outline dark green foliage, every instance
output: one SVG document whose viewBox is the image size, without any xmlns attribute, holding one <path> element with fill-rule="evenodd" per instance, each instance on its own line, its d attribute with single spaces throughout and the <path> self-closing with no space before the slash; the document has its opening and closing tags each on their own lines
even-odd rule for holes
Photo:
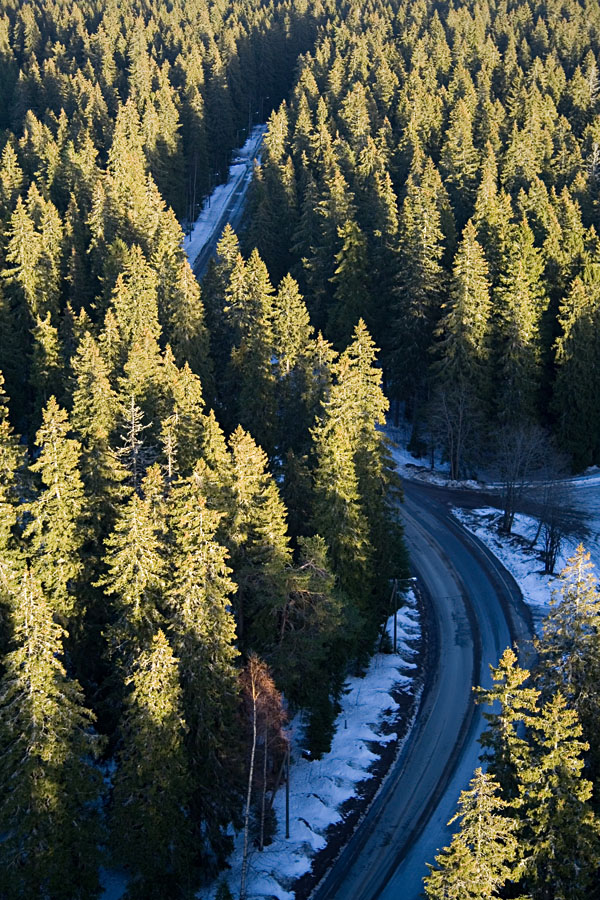
<svg viewBox="0 0 600 900">
<path fill-rule="evenodd" d="M 0 883 L 2 896 L 10 900 L 33 895 L 56 900 L 65 896 L 82 899 L 100 895 L 97 867 L 99 861 L 98 844 L 101 837 L 98 808 L 102 777 L 93 762 L 101 747 L 101 742 L 93 730 L 94 716 L 85 706 L 82 692 L 77 682 L 68 677 L 64 667 L 62 644 L 65 632 L 53 619 L 53 602 L 45 597 L 39 582 L 30 571 L 25 571 L 16 585 L 11 606 L 13 638 L 10 652 L 4 657 L 4 673 L 0 688 L 0 781 L 3 797 L 0 821 L 3 837 L 0 847 Z"/>
<path fill-rule="evenodd" d="M 190 774 L 184 747 L 185 727 L 177 662 L 163 632 L 159 630 L 147 647 L 135 659 L 127 682 L 130 686 L 121 727 L 122 745 L 118 755 L 119 765 L 115 778 L 111 812 L 112 832 L 116 858 L 130 867 L 132 876 L 127 892 L 127 897 L 140 898 L 186 897 L 191 878 L 191 830 L 187 806 L 190 787 Z"/>
</svg>

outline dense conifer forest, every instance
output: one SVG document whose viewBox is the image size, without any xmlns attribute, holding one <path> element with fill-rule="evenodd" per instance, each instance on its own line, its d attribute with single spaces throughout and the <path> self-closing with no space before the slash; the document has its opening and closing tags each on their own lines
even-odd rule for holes
<svg viewBox="0 0 600 900">
<path fill-rule="evenodd" d="M 262 842 L 272 826 L 261 803 L 286 754 L 285 713 L 305 711 L 307 749 L 316 757 L 328 749 L 345 674 L 365 666 L 389 609 L 390 581 L 408 574 L 398 510 L 401 493 L 383 426 L 390 407 L 411 421 L 415 451 L 444 448 L 455 476 L 473 471 L 485 447 L 512 447 L 526 432 L 576 470 L 600 461 L 600 275 L 597 232 L 600 213 L 600 6 L 592 0 L 469 0 L 462 2 L 319 0 L 111 0 L 2 0 L 0 18 L 0 897 L 98 898 L 100 865 L 128 871 L 128 898 L 190 898 L 225 865 L 233 827 Z M 470 894 L 429 883 L 430 897 L 490 897 L 508 879 L 536 900 L 589 896 L 599 858 L 591 785 L 597 778 L 597 590 L 583 573 L 577 584 L 570 632 L 557 614 L 540 649 L 541 671 L 533 687 L 508 651 L 493 676 L 503 711 L 489 723 L 490 766 L 461 802 L 463 843 L 452 844 L 447 871 L 471 853 L 468 829 L 485 806 L 496 881 Z M 269 124 L 240 236 L 227 227 L 201 284 L 182 251 L 183 233 L 261 115 Z M 556 852 L 556 793 L 565 794 L 563 842 Z M 527 780 L 535 767 L 548 775 L 542 785 Z M 581 598 L 592 605 L 581 620 Z"/>
</svg>

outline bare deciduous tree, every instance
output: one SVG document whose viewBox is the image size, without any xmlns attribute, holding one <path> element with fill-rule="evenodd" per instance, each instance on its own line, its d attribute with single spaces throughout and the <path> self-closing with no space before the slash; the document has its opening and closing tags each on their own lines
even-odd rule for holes
<svg viewBox="0 0 600 900">
<path fill-rule="evenodd" d="M 283 708 L 281 695 L 277 690 L 266 663 L 252 653 L 241 675 L 242 693 L 245 717 L 249 728 L 249 753 L 248 776 L 244 817 L 244 834 L 243 853 L 239 900 L 245 900 L 247 893 L 247 884 L 248 858 L 253 787 L 255 780 L 255 767 L 257 746 L 262 743 L 263 753 L 262 777 L 260 785 L 261 795 L 260 803 L 259 850 L 263 847 L 265 826 L 267 779 L 270 755 L 276 761 L 287 748 L 287 740 L 283 730 L 286 714 Z"/>
<path fill-rule="evenodd" d="M 455 480 L 468 476 L 476 458 L 478 445 L 483 427 L 483 421 L 472 389 L 466 382 L 460 381 L 453 385 L 439 386 L 434 392 L 427 409 L 427 422 L 433 440 L 444 448 L 444 452 L 450 464 L 450 479 Z"/>
<path fill-rule="evenodd" d="M 505 425 L 494 434 L 492 439 L 495 444 L 494 456 L 500 482 L 503 514 L 501 525 L 501 530 L 507 533 L 511 532 L 518 503 L 533 482 L 543 480 L 546 462 L 550 449 L 550 443 L 546 433 L 543 429 L 531 422 L 519 422 Z"/>
</svg>

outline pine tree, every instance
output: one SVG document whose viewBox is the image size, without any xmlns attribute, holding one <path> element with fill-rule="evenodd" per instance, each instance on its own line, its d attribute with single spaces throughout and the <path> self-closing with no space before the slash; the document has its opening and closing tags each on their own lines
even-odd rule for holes
<svg viewBox="0 0 600 900">
<path fill-rule="evenodd" d="M 104 562 L 107 571 L 99 580 L 99 584 L 113 600 L 113 610 L 107 636 L 111 655 L 116 656 L 119 663 L 130 665 L 132 659 L 147 643 L 162 621 L 161 607 L 164 593 L 165 557 L 162 537 L 157 528 L 151 496 L 147 497 L 134 492 L 126 505 L 121 508 L 114 530 L 106 540 Z"/>
<path fill-rule="evenodd" d="M 481 245 L 477 241 L 475 228 L 471 220 L 466 226 L 454 261 L 450 300 L 443 308 L 445 312 L 437 328 L 438 335 L 436 377 L 451 385 L 459 379 L 466 379 L 481 395 L 485 382 L 484 368 L 489 350 L 488 346 L 491 305 L 489 293 L 488 270 Z"/>
<path fill-rule="evenodd" d="M 273 301 L 272 320 L 274 349 L 273 353 L 276 360 L 277 438 L 276 443 L 280 455 L 290 448 L 300 449 L 306 444 L 308 427 L 315 417 L 307 409 L 307 393 L 314 377 L 310 357 L 313 333 L 307 308 L 299 292 L 298 283 L 288 274 L 282 280 Z"/>
<path fill-rule="evenodd" d="M 225 310 L 234 338 L 231 352 L 227 383 L 230 397 L 235 397 L 235 403 L 228 402 L 233 422 L 237 422 L 250 431 L 258 443 L 268 450 L 272 450 L 274 438 L 274 401 L 275 383 L 272 364 L 273 340 L 271 321 L 272 296 L 273 291 L 267 270 L 256 250 L 245 264 L 240 256 L 232 273 L 227 294 Z"/>
<path fill-rule="evenodd" d="M 57 328 L 51 324 L 49 311 L 43 319 L 38 315 L 32 332 L 33 338 L 33 348 L 30 380 L 35 399 L 34 404 L 36 419 L 41 415 L 41 411 L 51 396 L 61 396 L 63 392 L 64 362 Z"/>
<path fill-rule="evenodd" d="M 556 374 L 552 404 L 553 410 L 557 418 L 557 429 L 562 447 L 571 453 L 575 469 L 579 470 L 595 463 L 600 457 L 600 434 L 597 426 L 600 400 L 600 386 L 597 382 L 595 365 L 600 339 L 600 271 L 597 266 L 590 266 L 583 279 L 576 278 L 561 305 L 558 320 L 561 330 L 555 345 Z"/>
<path fill-rule="evenodd" d="M 512 421 L 522 421 L 534 416 L 538 407 L 540 371 L 540 318 L 547 304 L 541 279 L 542 265 L 539 252 L 534 245 L 533 234 L 525 220 L 514 231 L 508 246 L 499 285 L 494 294 L 494 301 L 497 312 L 497 328 L 495 339 L 497 357 L 495 364 L 498 375 L 499 388 L 496 394 L 496 405 L 500 417 Z"/>
<path fill-rule="evenodd" d="M 328 331 L 335 345 L 342 346 L 346 344 L 358 319 L 362 317 L 369 320 L 371 315 L 371 303 L 369 292 L 368 262 L 366 241 L 355 221 L 350 220 L 337 230 L 342 245 L 335 257 L 337 265 L 331 281 L 335 288 L 334 300 L 329 312 L 329 320 Z"/>
<path fill-rule="evenodd" d="M 439 176 L 432 162 L 428 161 L 421 175 L 414 173 L 409 180 L 405 199 L 402 208 L 400 232 L 400 275 L 396 293 L 395 344 L 392 377 L 397 395 L 416 405 L 423 393 L 427 357 L 437 316 L 445 292 L 445 279 L 442 263 L 444 240 L 437 192 Z"/>
<path fill-rule="evenodd" d="M 457 479 L 464 473 L 473 434 L 481 424 L 478 414 L 487 398 L 491 382 L 490 359 L 490 325 L 491 305 L 488 280 L 488 269 L 482 249 L 476 239 L 476 229 L 470 220 L 466 226 L 454 262 L 449 302 L 442 307 L 444 312 L 436 330 L 438 341 L 434 348 L 436 358 L 432 366 L 432 378 L 434 382 L 434 398 L 430 413 L 433 423 L 439 422 L 442 438 L 450 463 L 451 478 Z"/>
<path fill-rule="evenodd" d="M 492 900 L 508 879 L 515 880 L 514 875 L 518 849 L 516 830 L 517 823 L 506 813 L 511 811 L 509 804 L 499 796 L 499 786 L 492 776 L 478 767 L 467 791 L 462 791 L 458 802 L 459 811 L 449 822 L 460 821 L 460 829 L 454 836 L 450 845 L 436 859 L 437 867 L 430 866 L 430 874 L 425 880 L 426 895 L 431 900 Z"/>
<path fill-rule="evenodd" d="M 168 402 L 172 409 L 170 416 L 163 423 L 163 433 L 166 427 L 171 430 L 174 450 L 174 463 L 179 473 L 185 478 L 191 473 L 199 456 L 205 429 L 206 417 L 204 413 L 204 403 L 203 390 L 200 379 L 191 369 L 187 363 L 180 370 L 165 353 L 164 367 L 167 371 L 168 392 L 170 396 Z"/>
<path fill-rule="evenodd" d="M 441 153 L 440 167 L 449 191 L 459 227 L 472 215 L 479 165 L 479 154 L 473 143 L 473 119 L 472 112 L 465 100 L 460 98 L 450 113 L 449 123 Z"/>
<path fill-rule="evenodd" d="M 209 349 L 209 337 L 205 322 L 204 309 L 199 285 L 187 261 L 180 263 L 176 285 L 177 289 L 172 303 L 168 332 L 172 349 L 178 365 L 182 366 L 187 363 L 192 371 L 199 376 L 204 389 L 208 396 L 212 396 L 214 392 L 212 364 Z"/>
<path fill-rule="evenodd" d="M 305 734 L 306 743 L 312 755 L 316 758 L 329 751 L 335 730 L 334 725 L 348 657 L 352 649 L 350 631 L 355 624 L 339 590 L 327 557 L 327 548 L 323 537 L 298 538 L 298 562 L 288 570 L 286 588 L 277 617 L 278 634 L 277 644 L 269 656 L 277 682 L 291 705 L 306 710 L 308 717 Z"/>
<path fill-rule="evenodd" d="M 333 397 L 325 406 L 323 422 L 317 424 L 313 432 L 315 459 L 314 483 L 313 528 L 324 537 L 328 547 L 334 571 L 338 576 L 342 589 L 354 598 L 360 597 L 370 579 L 372 548 L 369 541 L 368 526 L 361 507 L 353 444 L 344 425 L 337 417 L 339 406 Z"/>
<path fill-rule="evenodd" d="M 125 255 L 122 271 L 118 274 L 112 294 L 110 310 L 113 314 L 120 344 L 118 352 L 118 360 L 121 368 L 126 363 L 128 353 L 135 343 L 143 339 L 146 334 L 157 340 L 161 332 L 158 315 L 157 286 L 157 275 L 147 261 L 140 246 L 134 245 Z"/>
<path fill-rule="evenodd" d="M 381 388 L 381 372 L 376 365 L 376 349 L 362 319 L 354 331 L 353 340 L 333 368 L 336 380 L 313 432 L 316 459 L 314 528 L 326 540 L 330 549 L 333 567 L 343 587 L 354 597 L 362 597 L 363 611 L 369 610 L 372 624 L 378 620 L 379 608 L 371 609 L 372 593 L 381 600 L 380 591 L 387 591 L 387 579 L 393 577 L 397 566 L 402 569 L 404 557 L 401 534 L 394 507 L 399 487 L 384 435 L 377 428 L 385 422 L 388 402 Z"/>
<path fill-rule="evenodd" d="M 4 657 L 4 672 L 0 688 L 0 781 L 3 799 L 0 816 L 3 839 L 0 845 L 0 885 L 2 896 L 9 900 L 30 896 L 59 900 L 65 896 L 82 899 L 99 896 L 98 863 L 99 822 L 98 803 L 101 787 L 101 775 L 92 763 L 100 748 L 99 741 L 93 730 L 94 716 L 85 708 L 82 691 L 77 682 L 68 678 L 62 659 L 62 642 L 66 632 L 53 619 L 54 603 L 45 597 L 39 582 L 28 570 L 22 576 L 12 609 L 13 627 L 13 649 Z"/>
<path fill-rule="evenodd" d="M 185 726 L 177 661 L 163 632 L 159 629 L 147 647 L 137 655 L 127 682 L 130 688 L 121 726 L 122 745 L 118 754 L 111 810 L 112 841 L 115 860 L 130 867 L 132 874 L 126 896 L 133 898 L 163 898 L 167 896 L 186 896 L 193 883 L 191 827 L 189 817 L 190 774 L 184 747 Z"/>
<path fill-rule="evenodd" d="M 118 509 L 127 492 L 124 484 L 126 472 L 111 444 L 117 428 L 119 409 L 118 398 L 109 381 L 108 368 L 93 337 L 86 331 L 79 344 L 71 363 L 75 380 L 72 397 L 71 424 L 82 444 L 81 473 L 86 492 L 87 503 L 91 514 L 91 524 L 97 544 L 112 530 Z"/>
<path fill-rule="evenodd" d="M 206 325 L 210 340 L 210 354 L 214 364 L 214 370 L 219 373 L 223 371 L 228 361 L 232 343 L 224 309 L 226 302 L 227 289 L 240 252 L 239 241 L 229 222 L 225 227 L 218 243 L 215 256 L 210 261 L 202 286 L 202 298 L 204 302 L 206 314 Z"/>
<path fill-rule="evenodd" d="M 34 499 L 26 505 L 27 514 L 23 535 L 33 572 L 40 581 L 55 613 L 64 618 L 79 616 L 83 613 L 82 585 L 78 584 L 82 570 L 82 550 L 88 534 L 88 513 L 80 471 L 81 446 L 78 441 L 68 436 L 70 428 L 66 411 L 59 407 L 55 398 L 51 396 L 44 411 L 42 424 L 36 435 L 36 444 L 40 451 L 36 461 L 30 464 L 29 471 L 34 475 L 39 475 L 40 487 L 36 489 Z"/>
<path fill-rule="evenodd" d="M 583 546 L 579 545 L 574 555 L 568 559 L 553 590 L 549 613 L 543 622 L 543 635 L 537 643 L 539 658 L 538 681 L 545 697 L 560 690 L 570 708 L 577 712 L 584 730 L 585 739 L 589 742 L 595 772 L 600 762 L 595 742 L 600 722 L 600 707 L 596 688 L 600 671 L 600 593 L 593 565 Z"/>
</svg>

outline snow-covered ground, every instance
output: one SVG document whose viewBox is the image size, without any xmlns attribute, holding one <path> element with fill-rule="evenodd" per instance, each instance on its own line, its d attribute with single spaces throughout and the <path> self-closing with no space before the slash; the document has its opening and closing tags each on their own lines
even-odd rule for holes
<svg viewBox="0 0 600 900">
<path fill-rule="evenodd" d="M 216 230 L 221 231 L 225 223 L 220 222 L 237 191 L 241 197 L 242 189 L 246 189 L 252 179 L 253 169 L 253 161 L 257 155 L 266 129 L 265 124 L 254 127 L 244 145 L 234 153 L 234 161 L 230 167 L 227 182 L 216 187 L 205 201 L 203 208 L 190 233 L 184 239 L 183 248 L 187 255 L 190 265 L 194 268 L 195 261 L 207 243 L 214 235 Z"/>
<path fill-rule="evenodd" d="M 402 476 L 410 479 L 445 486 L 449 485 L 449 463 L 443 460 L 439 451 L 434 452 L 433 467 L 430 457 L 416 457 L 406 448 L 410 438 L 411 427 L 408 422 L 398 426 L 386 426 L 385 432 L 392 441 L 392 454 L 398 470 Z M 465 480 L 451 483 L 454 487 L 468 487 L 480 490 L 487 486 L 481 482 L 473 480 Z"/>
<path fill-rule="evenodd" d="M 539 631 L 540 623 L 548 612 L 552 589 L 553 576 L 543 574 L 543 564 L 540 559 L 539 548 L 530 548 L 529 544 L 537 532 L 537 521 L 532 517 L 519 514 L 515 516 L 512 535 L 501 534 L 497 529 L 502 514 L 495 508 L 485 508 L 470 510 L 454 508 L 452 513 L 490 549 L 517 581 L 526 603 L 530 606 L 536 631 Z M 556 566 L 557 573 L 562 568 L 567 557 L 572 554 L 575 545 L 569 541 L 564 545 Z"/>
<path fill-rule="evenodd" d="M 277 830 L 273 842 L 261 852 L 253 849 L 249 863 L 248 900 L 267 898 L 294 900 L 293 882 L 310 869 L 313 856 L 325 846 L 327 829 L 342 819 L 341 806 L 356 794 L 360 783 L 372 777 L 369 770 L 379 757 L 369 745 L 375 743 L 384 744 L 397 739 L 397 733 L 387 727 L 396 721 L 398 706 L 391 693 L 399 687 L 408 693 L 415 692 L 415 646 L 420 636 L 419 618 L 415 600 L 411 594 L 406 606 L 397 612 L 398 650 L 396 654 L 375 654 L 364 678 L 348 678 L 331 751 L 320 760 L 308 761 L 301 756 L 302 720 L 299 715 L 290 722 L 289 732 L 292 744 L 292 761 L 290 777 L 290 839 L 285 840 L 285 790 L 280 788 L 274 804 L 277 820 Z M 238 834 L 230 863 L 231 869 L 223 875 L 235 897 L 239 891 L 243 836 Z M 210 892 L 200 891 L 203 900 L 214 900 L 218 882 Z M 394 621 L 391 616 L 387 627 L 391 636 Z"/>
</svg>

